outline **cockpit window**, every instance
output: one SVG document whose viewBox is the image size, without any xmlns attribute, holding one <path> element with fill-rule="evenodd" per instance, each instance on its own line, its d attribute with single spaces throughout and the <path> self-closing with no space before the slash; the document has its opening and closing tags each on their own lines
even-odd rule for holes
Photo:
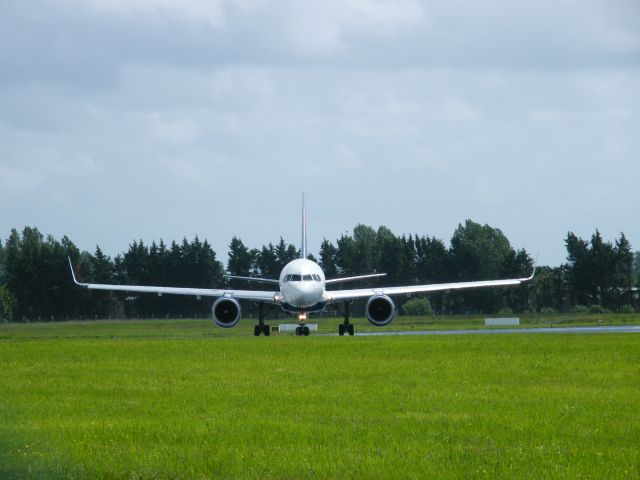
<svg viewBox="0 0 640 480">
<path fill-rule="evenodd" d="M 283 277 L 283 282 L 312 281 L 321 282 L 321 277 L 317 274 L 307 274 L 303 275 L 297 274 L 288 274 Z"/>
</svg>

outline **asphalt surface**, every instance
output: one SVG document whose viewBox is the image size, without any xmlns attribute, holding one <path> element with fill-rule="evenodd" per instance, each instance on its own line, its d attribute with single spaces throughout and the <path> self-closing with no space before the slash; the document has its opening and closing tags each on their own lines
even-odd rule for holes
<svg viewBox="0 0 640 480">
<path fill-rule="evenodd" d="M 588 327 L 562 327 L 522 328 L 499 329 L 492 328 L 473 330 L 454 330 L 408 331 L 395 332 L 391 331 L 381 332 L 356 332 L 356 336 L 390 336 L 413 335 L 480 335 L 538 333 L 563 333 L 567 334 L 576 333 L 582 334 L 587 333 L 640 333 L 640 325 L 634 325 L 630 326 L 610 326 Z"/>
</svg>

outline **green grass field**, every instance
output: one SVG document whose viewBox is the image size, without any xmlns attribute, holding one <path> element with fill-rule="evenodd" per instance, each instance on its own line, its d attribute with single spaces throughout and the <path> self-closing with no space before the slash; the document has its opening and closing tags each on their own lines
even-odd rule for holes
<svg viewBox="0 0 640 480">
<path fill-rule="evenodd" d="M 44 338 L 177 338 L 200 338 L 242 336 L 252 335 L 256 319 L 244 318 L 236 328 L 226 329 L 217 328 L 210 319 L 152 320 L 109 320 L 23 323 L 0 323 L 0 341 L 21 338 L 39 339 Z M 370 324 L 362 317 L 353 318 L 357 332 L 401 331 L 412 330 L 435 330 L 484 329 L 484 315 L 439 315 L 422 317 L 399 316 L 387 326 L 377 327 Z M 527 314 L 513 315 L 519 317 L 522 328 L 582 326 L 640 325 L 640 314 L 563 314 Z M 318 323 L 319 333 L 337 333 L 339 324 L 343 319 L 329 316 L 318 317 L 314 316 L 309 323 Z M 280 319 L 269 319 L 268 324 L 275 325 L 282 323 L 296 323 L 292 317 L 287 316 Z"/>
<path fill-rule="evenodd" d="M 633 334 L 536 334 L 479 336 L 363 337 L 298 337 L 281 334 L 268 338 L 251 336 L 252 322 L 243 322 L 239 328 L 226 332 L 200 320 L 158 321 L 0 325 L 0 475 L 1 479 L 233 478 L 640 478 L 640 336 Z M 415 328 L 402 320 L 396 327 Z M 330 333 L 336 321 L 327 322 Z"/>
</svg>

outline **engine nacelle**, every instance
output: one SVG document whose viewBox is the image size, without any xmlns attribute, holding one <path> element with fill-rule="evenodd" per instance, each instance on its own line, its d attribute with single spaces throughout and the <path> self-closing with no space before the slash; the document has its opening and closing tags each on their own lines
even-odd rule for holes
<svg viewBox="0 0 640 480">
<path fill-rule="evenodd" d="M 219 327 L 226 328 L 234 327 L 239 321 L 241 317 L 241 309 L 240 305 L 236 299 L 229 297 L 221 297 L 214 302 L 212 308 L 212 318 Z"/>
<path fill-rule="evenodd" d="M 367 318 L 370 323 L 376 326 L 383 326 L 388 324 L 396 317 L 396 307 L 391 298 L 386 295 L 373 295 L 368 301 L 366 305 L 365 312 Z"/>
</svg>

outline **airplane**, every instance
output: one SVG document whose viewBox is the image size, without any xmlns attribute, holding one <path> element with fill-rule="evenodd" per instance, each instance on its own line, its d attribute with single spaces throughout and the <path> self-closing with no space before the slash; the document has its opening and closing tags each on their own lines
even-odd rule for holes
<svg viewBox="0 0 640 480">
<path fill-rule="evenodd" d="M 406 295 L 451 290 L 521 285 L 532 280 L 535 274 L 535 265 L 531 276 L 523 278 L 417 285 L 333 290 L 326 288 L 337 283 L 363 280 L 380 277 L 387 274 L 379 273 L 331 279 L 326 279 L 322 268 L 314 261 L 308 259 L 307 244 L 307 221 L 305 203 L 303 194 L 302 205 L 302 239 L 301 258 L 289 262 L 282 270 L 278 279 L 272 279 L 226 275 L 229 279 L 263 282 L 274 286 L 272 291 L 245 290 L 239 289 L 215 289 L 81 283 L 76 278 L 70 257 L 69 263 L 74 283 L 78 286 L 93 290 L 117 291 L 164 294 L 173 294 L 216 298 L 212 305 L 212 319 L 218 327 L 229 328 L 236 326 L 241 318 L 241 308 L 239 300 L 257 301 L 259 308 L 258 324 L 254 328 L 254 335 L 270 336 L 270 327 L 264 323 L 264 303 L 278 305 L 283 311 L 297 316 L 298 326 L 295 332 L 297 336 L 309 336 L 310 330 L 306 324 L 310 315 L 321 312 L 330 304 L 344 302 L 344 320 L 339 326 L 338 333 L 341 337 L 346 333 L 351 336 L 355 333 L 354 325 L 350 321 L 350 302 L 356 299 L 368 298 L 365 308 L 365 316 L 371 324 L 378 327 L 387 325 L 393 321 L 397 313 L 397 308 L 391 297 L 398 295 Z"/>
</svg>

